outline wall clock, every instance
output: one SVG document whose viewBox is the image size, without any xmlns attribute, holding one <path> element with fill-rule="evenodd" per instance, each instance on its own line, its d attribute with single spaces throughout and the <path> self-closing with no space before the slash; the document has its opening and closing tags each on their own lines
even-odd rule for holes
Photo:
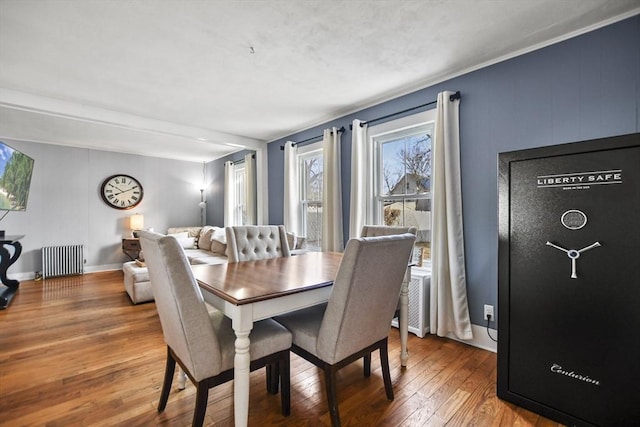
<svg viewBox="0 0 640 427">
<path fill-rule="evenodd" d="M 109 177 L 104 180 L 101 187 L 101 196 L 103 200 L 107 205 L 116 209 L 120 209 L 124 210 L 133 208 L 139 204 L 143 197 L 143 188 L 138 180 L 128 175 L 121 174 L 117 174 Z"/>
</svg>

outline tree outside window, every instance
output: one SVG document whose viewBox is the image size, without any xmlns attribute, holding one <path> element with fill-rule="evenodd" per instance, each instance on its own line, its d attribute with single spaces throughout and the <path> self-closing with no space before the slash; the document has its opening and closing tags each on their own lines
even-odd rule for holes
<svg viewBox="0 0 640 427">
<path fill-rule="evenodd" d="M 373 138 L 377 147 L 377 187 L 376 196 L 378 207 L 378 223 L 390 226 L 413 226 L 418 228 L 416 246 L 424 248 L 423 255 L 423 260 L 430 259 L 431 225 L 431 167 L 432 148 L 431 143 L 433 124 L 424 124 L 419 126 L 388 133 L 383 136 Z"/>
</svg>

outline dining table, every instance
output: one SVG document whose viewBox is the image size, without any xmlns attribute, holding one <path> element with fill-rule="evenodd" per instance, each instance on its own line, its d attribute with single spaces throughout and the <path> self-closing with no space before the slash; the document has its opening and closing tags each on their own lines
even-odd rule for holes
<svg viewBox="0 0 640 427">
<path fill-rule="evenodd" d="M 235 343 L 234 372 L 234 414 L 235 426 L 247 426 L 249 409 L 250 373 L 250 333 L 254 322 L 326 302 L 330 296 L 334 279 L 338 271 L 343 254 L 335 252 L 309 252 L 293 256 L 213 265 L 193 265 L 192 269 L 203 295 L 204 300 L 222 312 L 231 319 L 236 338 Z M 401 292 L 400 328 L 401 336 L 401 364 L 405 367 L 408 356 L 406 345 L 408 328 L 407 319 L 408 295 L 406 277 Z"/>
</svg>

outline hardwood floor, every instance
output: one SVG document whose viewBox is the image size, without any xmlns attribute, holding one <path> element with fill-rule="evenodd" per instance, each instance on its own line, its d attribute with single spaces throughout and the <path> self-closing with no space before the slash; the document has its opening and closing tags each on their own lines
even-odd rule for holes
<svg viewBox="0 0 640 427">
<path fill-rule="evenodd" d="M 154 303 L 132 305 L 123 288 L 121 272 L 106 272 L 37 282 L 24 280 L 9 309 L 0 312 L 0 426 L 190 426 L 194 407 L 195 389 L 190 383 L 184 391 L 172 390 L 165 412 L 158 414 L 156 410 L 163 376 L 166 351 Z M 357 362 L 340 371 L 338 389 L 342 421 L 344 426 L 556 426 L 560 425 L 501 400 L 495 396 L 496 354 L 453 341 L 431 336 L 421 339 L 411 334 L 409 340 L 410 359 L 406 370 L 399 367 L 399 341 L 397 331 L 392 329 L 390 335 L 390 358 L 395 397 L 393 402 L 386 401 L 377 354 L 373 357 L 371 378 L 362 377 L 362 362 Z M 252 373 L 249 422 L 251 426 L 330 426 L 324 393 L 324 381 L 317 368 L 292 354 L 292 414 L 286 418 L 281 416 L 279 396 L 266 394 L 264 370 Z M 209 425 L 233 426 L 232 386 L 231 382 L 211 390 L 205 422 Z"/>
</svg>

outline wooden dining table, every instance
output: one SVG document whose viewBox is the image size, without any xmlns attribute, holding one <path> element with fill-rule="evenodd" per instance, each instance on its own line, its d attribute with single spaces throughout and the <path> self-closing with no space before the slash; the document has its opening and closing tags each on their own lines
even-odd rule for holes
<svg viewBox="0 0 640 427">
<path fill-rule="evenodd" d="M 250 340 L 249 335 L 254 322 L 289 312 L 319 304 L 327 301 L 342 258 L 342 253 L 328 252 L 310 252 L 300 255 L 262 260 L 212 265 L 196 265 L 192 267 L 194 275 L 202 291 L 204 299 L 231 319 L 236 338 L 235 343 L 234 374 L 234 414 L 236 426 L 247 426 L 248 421 L 250 378 Z M 401 309 L 400 324 L 402 347 L 401 356 L 402 366 L 406 366 L 407 316 L 407 288 L 405 279 L 401 296 Z"/>
</svg>

